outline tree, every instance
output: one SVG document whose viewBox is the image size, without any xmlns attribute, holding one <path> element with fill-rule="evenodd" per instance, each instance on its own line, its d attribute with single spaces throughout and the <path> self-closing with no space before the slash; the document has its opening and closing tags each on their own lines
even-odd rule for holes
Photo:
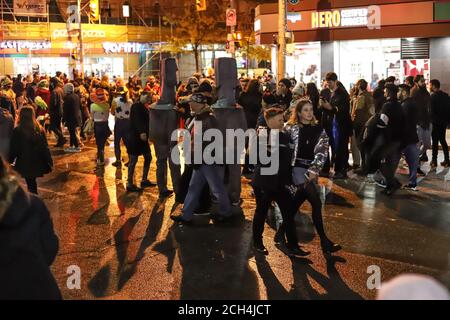
<svg viewBox="0 0 450 320">
<path fill-rule="evenodd" d="M 172 42 L 173 45 L 179 48 L 183 48 L 190 44 L 195 58 L 196 70 L 198 73 L 200 69 L 199 57 L 202 45 L 221 42 L 225 43 L 226 39 L 225 14 L 226 7 L 224 0 L 217 0 L 213 2 L 208 2 L 208 6 L 206 11 L 197 12 L 193 1 L 192 5 L 184 6 L 180 12 L 171 14 L 163 17 L 164 24 L 170 24 L 174 28 Z"/>
</svg>

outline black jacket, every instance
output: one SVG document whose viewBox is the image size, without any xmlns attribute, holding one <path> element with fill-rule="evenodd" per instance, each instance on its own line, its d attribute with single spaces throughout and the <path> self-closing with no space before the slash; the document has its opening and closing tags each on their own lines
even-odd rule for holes
<svg viewBox="0 0 450 320">
<path fill-rule="evenodd" d="M 417 107 L 412 98 L 408 98 L 401 102 L 402 109 L 404 116 L 404 121 L 403 144 L 404 148 L 408 145 L 418 143 L 419 141 L 417 133 L 418 117 L 418 112 Z"/>
<path fill-rule="evenodd" d="M 384 88 L 380 87 L 376 87 L 378 88 L 375 88 L 372 94 L 374 102 L 375 112 L 375 113 L 379 113 L 381 110 L 381 109 L 386 101 L 386 100 L 384 96 Z"/>
<path fill-rule="evenodd" d="M 348 94 L 344 88 L 338 87 L 331 95 L 330 99 L 330 103 L 333 108 L 332 110 L 323 109 L 323 118 L 322 124 L 325 129 L 329 135 L 331 131 L 332 127 L 333 118 L 336 117 L 336 121 L 338 125 L 340 135 L 343 137 L 350 137 L 352 134 L 352 122 L 350 114 L 350 99 Z"/>
<path fill-rule="evenodd" d="M 53 263 L 58 251 L 58 239 L 54 232 L 51 218 L 48 210 L 43 202 L 37 196 L 26 193 L 20 186 L 16 191 L 10 187 L 7 192 L 11 192 L 10 201 L 4 199 L 0 201 L 0 300 L 7 299 L 43 299 L 48 300 L 61 299 L 61 295 L 55 279 L 52 274 L 49 266 Z"/>
<path fill-rule="evenodd" d="M 60 118 L 63 116 L 63 102 L 64 104 L 63 95 L 64 97 L 63 89 L 60 87 L 56 87 L 51 93 L 50 103 L 49 110 L 50 117 L 55 119 Z"/>
<path fill-rule="evenodd" d="M 66 95 L 63 99 L 64 102 L 63 107 L 63 120 L 67 126 L 80 127 L 82 123 L 81 112 L 81 105 L 80 98 L 76 93 L 72 93 Z"/>
<path fill-rule="evenodd" d="M 266 190 L 277 191 L 283 190 L 283 186 L 291 184 L 292 165 L 291 167 L 292 150 L 290 146 L 292 141 L 288 133 L 280 132 L 279 137 L 279 145 L 278 162 L 278 170 L 274 175 L 261 174 L 261 168 L 267 168 L 274 164 L 273 163 L 265 164 L 261 164 L 259 157 L 259 150 L 258 153 L 258 163 L 255 167 L 252 183 L 253 187 L 261 188 Z M 267 156 L 271 159 L 271 149 L 267 147 L 268 142 L 270 138 L 270 131 L 269 129 L 266 136 L 258 135 L 257 139 L 253 143 L 251 147 L 256 148 L 262 143 L 266 146 Z M 257 150 L 253 149 L 255 153 Z"/>
<path fill-rule="evenodd" d="M 447 126 L 450 120 L 450 99 L 448 94 L 440 90 L 431 94 L 431 120 L 434 125 L 443 126 Z"/>
<path fill-rule="evenodd" d="M 13 132 L 10 144 L 10 149 L 9 160 L 12 164 L 15 160 L 15 170 L 21 174 L 25 178 L 32 178 L 41 177 L 45 174 L 51 172 L 53 165 L 52 159 L 45 134 L 43 130 L 39 132 L 35 132 L 31 134 L 24 132 L 20 127 L 16 127 Z"/>
<path fill-rule="evenodd" d="M 289 108 L 292 100 L 292 94 L 290 90 L 288 90 L 287 94 L 284 96 L 280 95 L 276 95 L 276 98 L 279 105 L 283 107 L 285 110 Z"/>
<path fill-rule="evenodd" d="M 395 143 L 403 141 L 404 129 L 404 117 L 403 110 L 400 104 L 397 100 L 388 100 L 383 106 L 380 113 L 380 120 L 378 126 L 383 129 L 383 132 L 388 143 Z"/>
<path fill-rule="evenodd" d="M 247 124 L 247 128 L 256 128 L 257 120 L 261 110 L 262 106 L 262 94 L 250 94 L 244 91 L 240 96 L 238 100 L 238 104 L 240 104 L 243 108 L 245 113 Z"/>
<path fill-rule="evenodd" d="M 431 121 L 430 95 L 426 88 L 416 87 L 411 90 L 411 96 L 418 108 L 419 116 L 419 126 L 425 129 L 429 129 Z"/>
<path fill-rule="evenodd" d="M 139 102 L 132 105 L 130 112 L 130 119 L 129 140 L 129 144 L 127 150 L 130 155 L 141 155 L 150 152 L 148 140 L 146 141 L 141 140 L 140 135 L 144 132 L 148 138 L 149 132 L 149 110 L 143 103 Z"/>
</svg>

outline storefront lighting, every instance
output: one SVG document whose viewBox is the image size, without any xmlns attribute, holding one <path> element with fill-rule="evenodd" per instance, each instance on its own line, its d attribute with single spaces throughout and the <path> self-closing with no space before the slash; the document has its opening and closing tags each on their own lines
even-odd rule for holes
<svg viewBox="0 0 450 320">
<path fill-rule="evenodd" d="M 406 40 L 412 42 L 416 40 L 415 38 L 406 38 Z"/>
<path fill-rule="evenodd" d="M 122 6 L 123 13 L 123 17 L 127 18 L 130 17 L 130 6 L 128 2 L 125 2 Z"/>
</svg>

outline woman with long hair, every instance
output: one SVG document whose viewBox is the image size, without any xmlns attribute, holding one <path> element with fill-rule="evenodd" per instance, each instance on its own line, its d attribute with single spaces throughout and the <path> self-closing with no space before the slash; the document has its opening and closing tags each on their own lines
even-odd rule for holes
<svg viewBox="0 0 450 320">
<path fill-rule="evenodd" d="M 306 86 L 306 98 L 311 101 L 313 108 L 314 116 L 320 124 L 322 116 L 322 111 L 319 107 L 320 94 L 318 89 L 315 83 L 311 82 L 308 82 Z"/>
<path fill-rule="evenodd" d="M 322 213 L 322 202 L 316 184 L 319 173 L 323 166 L 327 158 L 329 146 L 329 139 L 323 128 L 317 121 L 314 115 L 312 102 L 308 100 L 300 100 L 295 107 L 295 112 L 292 113 L 285 130 L 291 137 L 292 142 L 294 146 L 291 164 L 292 168 L 292 183 L 289 187 L 292 196 L 288 214 L 294 216 L 301 205 L 308 199 L 312 207 L 312 219 L 318 234 L 323 252 L 328 254 L 337 251 L 341 249 L 340 245 L 333 243 L 326 235 L 323 224 Z M 294 223 L 288 223 L 282 225 L 277 233 L 276 241 L 280 238 L 284 238 L 284 232 L 288 233 L 292 236 L 296 236 Z"/>
<path fill-rule="evenodd" d="M 10 152 L 9 159 L 10 163 L 15 163 L 14 168 L 25 178 L 29 192 L 37 194 L 37 185 L 36 178 L 40 177 L 52 171 L 53 164 L 45 133 L 43 129 L 37 121 L 35 115 L 34 109 L 29 106 L 25 106 L 20 109 L 17 120 L 16 127 L 13 131 L 10 147 Z"/>
</svg>

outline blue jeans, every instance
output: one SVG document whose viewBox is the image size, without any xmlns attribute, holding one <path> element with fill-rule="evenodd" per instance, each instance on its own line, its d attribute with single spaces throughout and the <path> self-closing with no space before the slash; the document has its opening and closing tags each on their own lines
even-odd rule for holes
<svg viewBox="0 0 450 320">
<path fill-rule="evenodd" d="M 419 126 L 417 126 L 417 132 L 419 140 L 420 156 L 425 155 L 426 155 L 428 149 L 431 149 L 432 145 L 431 136 L 432 125 L 430 124 L 429 128 L 427 129 L 426 130 Z"/>
<path fill-rule="evenodd" d="M 198 169 L 194 169 L 189 186 L 189 190 L 184 203 L 183 211 L 183 219 L 187 220 L 191 220 L 194 212 L 198 205 L 199 199 L 205 183 L 208 183 L 211 192 L 216 199 L 218 199 L 219 205 L 219 214 L 225 216 L 231 216 L 231 208 L 229 198 L 222 179 L 220 177 L 218 165 L 207 165 L 203 164 Z"/>
<path fill-rule="evenodd" d="M 417 172 L 419 165 L 419 149 L 417 145 L 418 144 L 410 144 L 405 147 L 401 152 L 405 155 L 405 159 L 408 165 L 409 169 L 409 183 L 415 186 L 417 185 Z"/>
</svg>

